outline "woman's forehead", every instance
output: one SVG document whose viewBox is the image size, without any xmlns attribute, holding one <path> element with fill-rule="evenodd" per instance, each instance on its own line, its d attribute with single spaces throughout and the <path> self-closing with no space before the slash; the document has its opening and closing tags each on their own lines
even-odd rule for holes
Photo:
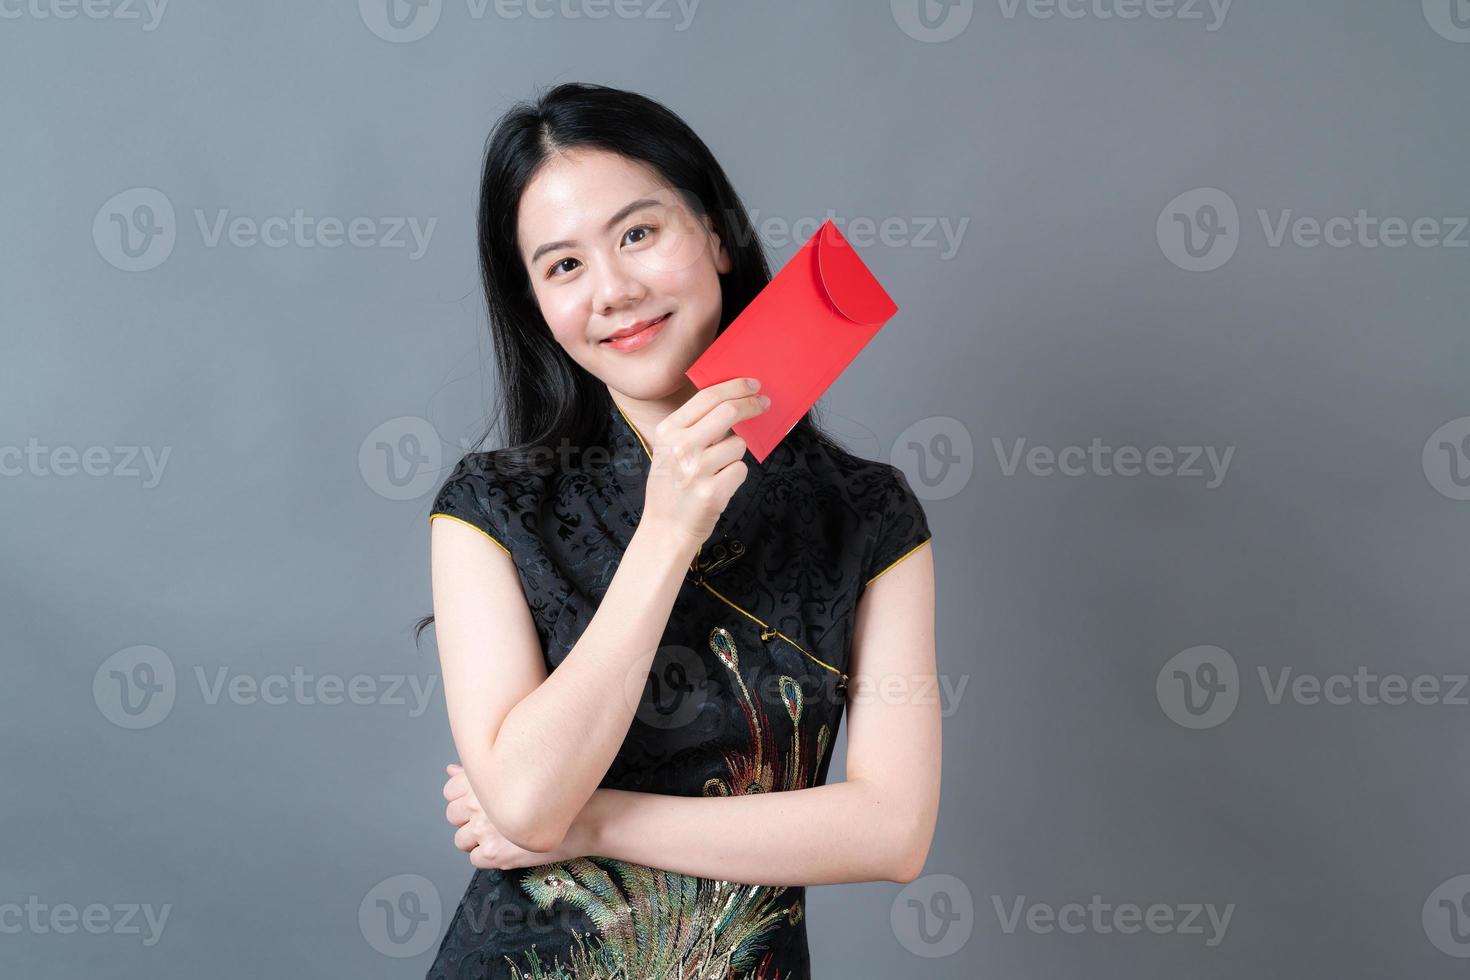
<svg viewBox="0 0 1470 980">
<path fill-rule="evenodd" d="M 526 229 L 546 232 L 558 237 L 570 237 L 585 226 L 589 229 L 597 228 L 621 207 L 640 198 L 649 198 L 668 203 L 677 203 L 679 199 L 658 172 L 645 163 L 605 151 L 580 150 L 567 153 L 556 153 L 538 168 L 522 195 L 519 211 L 524 244 Z"/>
</svg>

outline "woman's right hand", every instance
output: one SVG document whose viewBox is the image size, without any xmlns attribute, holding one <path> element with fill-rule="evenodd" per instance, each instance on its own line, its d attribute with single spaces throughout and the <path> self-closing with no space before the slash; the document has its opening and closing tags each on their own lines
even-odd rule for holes
<svg viewBox="0 0 1470 980">
<path fill-rule="evenodd" d="M 646 487 L 642 521 L 684 538 L 691 558 L 712 534 L 717 521 L 749 472 L 743 458 L 748 444 L 731 430 L 734 423 L 763 413 L 770 402 L 758 393 L 758 382 L 745 378 L 737 378 L 702 389 L 654 427 L 651 468 Z"/>
</svg>

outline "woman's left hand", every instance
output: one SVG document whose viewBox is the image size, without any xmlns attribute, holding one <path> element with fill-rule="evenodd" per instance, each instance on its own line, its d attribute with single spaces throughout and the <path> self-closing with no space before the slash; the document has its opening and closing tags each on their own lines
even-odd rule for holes
<svg viewBox="0 0 1470 980">
<path fill-rule="evenodd" d="M 485 814 L 461 766 L 448 763 L 446 770 L 450 776 L 442 789 L 446 801 L 446 820 L 457 828 L 454 837 L 455 847 L 468 853 L 471 862 L 476 868 L 506 870 L 549 863 L 580 856 L 570 844 L 571 834 L 561 847 L 551 852 L 534 852 L 523 849 L 503 837 Z"/>
</svg>

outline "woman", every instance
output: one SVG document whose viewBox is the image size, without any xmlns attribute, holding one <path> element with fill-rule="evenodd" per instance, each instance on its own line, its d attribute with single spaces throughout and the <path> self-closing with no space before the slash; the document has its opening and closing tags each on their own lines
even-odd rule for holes
<svg viewBox="0 0 1470 980">
<path fill-rule="evenodd" d="M 849 455 L 803 418 L 761 464 L 730 426 L 763 410 L 762 396 L 742 377 L 696 391 L 683 372 L 771 278 L 744 209 L 708 148 L 678 117 L 648 98 L 595 85 L 565 84 L 502 118 L 486 147 L 479 215 L 480 261 L 494 334 L 510 447 L 466 455 L 436 495 L 431 520 L 434 618 L 449 719 L 463 767 L 449 766 L 446 815 L 476 870 L 442 941 L 430 977 L 807 978 L 804 885 L 916 878 L 929 848 L 939 800 L 940 717 L 934 682 L 934 581 L 926 515 L 899 469 Z M 844 708 L 849 728 L 846 782 L 823 785 Z"/>
</svg>

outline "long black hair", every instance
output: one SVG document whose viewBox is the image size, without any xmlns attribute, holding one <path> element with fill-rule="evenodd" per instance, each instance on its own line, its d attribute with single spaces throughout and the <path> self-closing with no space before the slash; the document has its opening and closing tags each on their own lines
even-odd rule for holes
<svg viewBox="0 0 1470 980">
<path fill-rule="evenodd" d="M 686 205 L 711 221 L 731 260 L 731 271 L 719 275 L 723 303 L 717 337 L 770 281 L 770 270 L 746 209 L 710 149 L 680 117 L 660 103 L 637 93 L 590 83 L 562 83 L 531 101 L 517 103 L 498 121 L 487 141 L 481 175 L 478 227 L 479 264 L 499 374 L 500 410 L 475 445 L 485 446 L 503 422 L 504 448 L 496 452 L 497 471 L 513 472 L 534 467 L 538 447 L 604 445 L 611 406 L 607 385 L 571 359 L 552 335 L 540 311 L 518 246 L 517 221 L 522 194 L 539 168 L 554 153 L 582 147 L 610 151 L 649 165 L 684 196 Z M 832 450 L 845 451 L 819 428 L 812 409 L 792 428 Z M 435 620 L 431 614 L 415 623 L 415 640 Z"/>
</svg>

